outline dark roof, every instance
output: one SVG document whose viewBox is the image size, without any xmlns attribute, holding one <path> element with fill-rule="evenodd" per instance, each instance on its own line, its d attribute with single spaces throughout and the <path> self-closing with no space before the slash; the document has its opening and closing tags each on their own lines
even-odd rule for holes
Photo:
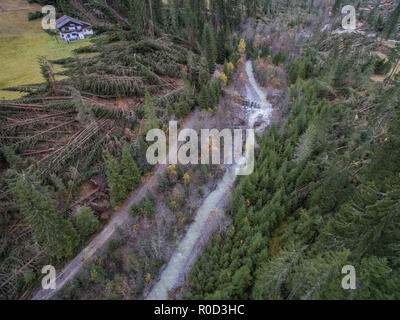
<svg viewBox="0 0 400 320">
<path fill-rule="evenodd" d="M 66 24 L 70 22 L 76 23 L 79 24 L 85 24 L 90 26 L 91 24 L 86 22 L 75 19 L 66 15 L 65 15 L 60 18 L 56 20 L 56 27 L 59 28 L 60 28 Z"/>
</svg>

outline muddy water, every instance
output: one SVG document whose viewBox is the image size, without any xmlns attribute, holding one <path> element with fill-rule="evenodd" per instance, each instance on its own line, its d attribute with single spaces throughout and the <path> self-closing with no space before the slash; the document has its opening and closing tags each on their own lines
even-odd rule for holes
<svg viewBox="0 0 400 320">
<path fill-rule="evenodd" d="M 230 190 L 233 185 L 239 165 L 234 163 L 228 169 L 219 183 L 216 189 L 208 195 L 197 212 L 194 221 L 190 226 L 181 242 L 169 261 L 166 267 L 162 272 L 158 281 L 153 287 L 150 293 L 147 297 L 148 300 L 161 300 L 168 299 L 168 292 L 176 288 L 184 283 L 184 277 L 189 271 L 192 264 L 195 260 L 201 249 L 198 244 L 204 243 L 210 233 L 212 228 L 216 223 L 229 198 Z M 272 106 L 266 99 L 264 93 L 255 80 L 251 61 L 246 61 L 246 68 L 247 79 L 246 86 L 246 99 L 252 103 L 246 107 L 247 121 L 249 128 L 253 128 L 256 123 L 261 123 L 257 130 L 261 130 L 269 124 L 272 111 Z"/>
</svg>

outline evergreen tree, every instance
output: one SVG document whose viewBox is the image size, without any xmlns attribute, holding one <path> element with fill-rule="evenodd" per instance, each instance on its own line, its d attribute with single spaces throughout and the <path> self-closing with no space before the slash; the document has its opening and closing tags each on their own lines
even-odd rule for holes
<svg viewBox="0 0 400 320">
<path fill-rule="evenodd" d="M 272 61 L 275 65 L 279 65 L 280 63 L 284 63 L 286 59 L 286 57 L 281 47 L 278 52 L 273 56 Z"/>
<path fill-rule="evenodd" d="M 199 96 L 199 105 L 200 109 L 208 109 L 209 104 L 209 100 L 207 86 L 205 85 L 203 85 L 200 91 Z"/>
<path fill-rule="evenodd" d="M 397 7 L 393 10 L 388 19 L 384 27 L 384 34 L 387 39 L 396 31 L 397 26 L 399 22 L 400 14 L 400 1 L 397 5 Z"/>
<path fill-rule="evenodd" d="M 152 0 L 152 5 L 154 21 L 159 27 L 163 27 L 164 25 L 164 11 L 162 0 Z"/>
<path fill-rule="evenodd" d="M 209 73 L 213 73 L 215 69 L 216 57 L 216 49 L 214 33 L 214 29 L 207 22 L 204 26 L 203 33 L 203 46 L 205 53 Z"/>
<path fill-rule="evenodd" d="M 178 15 L 177 0 L 169 0 L 168 3 L 169 18 L 170 22 L 170 26 L 172 31 L 176 31 L 178 27 Z"/>
<path fill-rule="evenodd" d="M 11 183 L 11 187 L 21 211 L 25 218 L 27 223 L 34 231 L 33 235 L 36 241 L 45 248 L 48 255 L 53 256 L 59 259 L 71 255 L 79 242 L 79 237 L 72 225 L 70 221 L 66 220 L 57 210 L 53 202 L 47 194 L 39 189 L 39 184 L 27 182 L 27 179 L 22 177 L 14 183 Z"/>
<path fill-rule="evenodd" d="M 140 178 L 140 172 L 132 155 L 131 148 L 129 144 L 128 143 L 124 143 L 122 150 L 121 162 L 122 170 L 122 174 L 125 181 L 125 185 L 128 190 L 131 191 L 136 187 L 139 182 Z"/>
<path fill-rule="evenodd" d="M 68 0 L 55 0 L 57 1 L 57 5 L 65 15 L 73 15 L 73 13 L 70 5 Z"/>
<path fill-rule="evenodd" d="M 339 12 L 341 8 L 342 2 L 344 0 L 335 0 L 335 2 L 332 8 L 332 13 L 335 14 L 339 13 Z"/>
<path fill-rule="evenodd" d="M 145 92 L 144 109 L 144 118 L 145 122 L 144 127 L 144 136 L 150 130 L 154 128 L 159 128 L 160 122 L 159 124 L 159 120 L 157 117 L 155 107 L 150 96 L 148 89 L 146 88 Z"/>
<path fill-rule="evenodd" d="M 89 236 L 94 232 L 95 232 L 98 226 L 98 220 L 96 216 L 94 214 L 93 210 L 89 207 L 84 206 L 78 211 L 73 214 L 75 223 L 80 233 L 83 238 L 87 238 Z"/>
<path fill-rule="evenodd" d="M 121 167 L 114 157 L 108 152 L 106 156 L 107 160 L 107 177 L 108 185 L 110 189 L 110 200 L 113 207 L 115 207 L 121 203 L 128 195 L 128 190 L 125 181 L 124 177 L 121 173 Z"/>
<path fill-rule="evenodd" d="M 384 193 L 378 191 L 374 185 L 363 186 L 354 198 L 352 203 L 346 204 L 340 212 L 329 223 L 325 234 L 330 235 L 334 237 L 333 241 L 338 245 L 352 249 L 354 256 L 358 259 L 368 254 L 388 257 L 392 263 L 400 266 L 400 260 L 398 257 L 398 250 L 394 248 L 396 243 L 400 240 L 400 221 L 399 216 L 400 208 L 398 205 L 400 198 L 400 190 L 396 188 L 388 192 Z"/>
<path fill-rule="evenodd" d="M 265 58 L 269 56 L 270 54 L 270 48 L 267 42 L 263 43 L 263 44 L 261 48 L 261 52 L 260 57 Z"/>
<path fill-rule="evenodd" d="M 284 285 L 291 272 L 301 258 L 301 248 L 297 242 L 296 246 L 293 245 L 286 249 L 281 249 L 277 257 L 268 262 L 264 262 L 263 266 L 256 272 L 256 278 L 253 291 L 252 292 L 252 298 L 258 300 L 275 299 L 282 299 Z"/>
<path fill-rule="evenodd" d="M 379 13 L 377 20 L 376 18 L 375 27 L 378 32 L 382 32 L 384 28 L 384 20 L 382 15 L 380 14 Z"/>
<path fill-rule="evenodd" d="M 225 62 L 226 56 L 226 36 L 225 29 L 220 29 L 217 40 L 217 57 L 216 61 L 218 64 L 222 64 Z"/>
<path fill-rule="evenodd" d="M 146 6 L 144 0 L 119 0 L 119 5 L 123 10 L 127 17 L 127 18 L 132 36 L 133 40 L 137 40 L 144 36 L 143 35 L 144 26 L 146 25 Z"/>
</svg>

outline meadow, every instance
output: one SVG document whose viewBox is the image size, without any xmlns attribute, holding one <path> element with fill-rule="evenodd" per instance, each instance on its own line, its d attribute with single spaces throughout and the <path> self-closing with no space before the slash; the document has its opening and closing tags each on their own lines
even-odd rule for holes
<svg viewBox="0 0 400 320">
<path fill-rule="evenodd" d="M 37 60 L 39 56 L 44 56 L 50 59 L 58 59 L 74 55 L 73 50 L 79 47 L 89 44 L 90 40 L 88 39 L 72 42 L 68 44 L 62 41 L 57 37 L 51 36 L 44 32 L 41 26 L 41 19 L 30 21 L 29 22 L 27 16 L 29 12 L 41 10 L 40 6 L 35 5 L 25 6 L 26 1 L 20 1 L 16 0 L 8 7 L 3 3 L 0 9 L 0 89 L 10 87 L 26 84 L 38 83 L 43 82 L 43 80 Z M 23 94 L 16 92 L 0 90 L 0 100 L 9 99 L 14 99 L 19 97 Z M 17 10 L 16 3 L 21 2 L 20 9 Z M 61 71 L 58 67 L 54 71 Z"/>
</svg>

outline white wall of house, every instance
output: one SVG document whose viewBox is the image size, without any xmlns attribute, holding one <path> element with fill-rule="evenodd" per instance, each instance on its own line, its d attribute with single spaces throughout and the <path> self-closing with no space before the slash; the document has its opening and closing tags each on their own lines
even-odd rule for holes
<svg viewBox="0 0 400 320">
<path fill-rule="evenodd" d="M 63 41 L 67 41 L 80 40 L 85 39 L 85 36 L 93 34 L 93 30 L 89 28 L 86 28 L 80 25 L 76 24 L 70 24 L 69 26 L 65 26 L 60 28 L 59 33 L 60 37 Z"/>
</svg>

